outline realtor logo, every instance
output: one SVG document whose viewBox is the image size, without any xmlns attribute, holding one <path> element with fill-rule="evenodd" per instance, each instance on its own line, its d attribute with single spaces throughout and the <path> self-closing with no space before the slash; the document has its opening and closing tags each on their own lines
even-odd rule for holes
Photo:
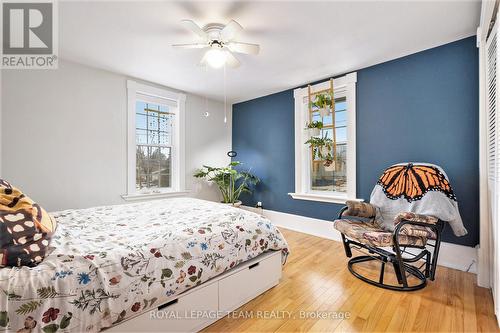
<svg viewBox="0 0 500 333">
<path fill-rule="evenodd" d="M 57 35 L 55 27 L 55 20 L 57 17 L 55 14 L 55 3 L 51 1 L 29 2 L 2 2 L 2 68 L 35 69 L 44 69 L 57 68 L 56 39 Z"/>
</svg>

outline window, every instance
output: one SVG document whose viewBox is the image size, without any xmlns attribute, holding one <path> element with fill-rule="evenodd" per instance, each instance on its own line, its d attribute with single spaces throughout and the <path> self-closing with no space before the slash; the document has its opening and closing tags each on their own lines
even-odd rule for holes
<svg viewBox="0 0 500 333">
<path fill-rule="evenodd" d="M 184 113 L 185 95 L 145 85 L 132 81 L 127 81 L 128 97 L 128 170 L 127 195 L 123 196 L 127 200 L 138 199 L 145 196 L 163 196 L 184 193 L 184 173 L 183 169 L 184 149 Z"/>
<path fill-rule="evenodd" d="M 171 112 L 168 106 L 157 103 L 147 102 L 148 98 L 142 98 L 138 96 L 136 103 L 136 188 L 137 191 L 152 189 L 171 188 L 172 165 L 171 161 L 173 124 L 175 114 Z"/>
<path fill-rule="evenodd" d="M 309 87 L 299 88 L 294 91 L 295 107 L 295 193 L 288 193 L 295 199 L 342 203 L 348 200 L 356 200 L 356 164 L 355 107 L 356 73 L 352 73 L 333 81 L 335 106 L 334 111 L 322 116 L 317 108 L 309 108 Z M 305 129 L 306 124 L 312 121 L 321 121 L 324 126 L 316 137 L 333 140 L 333 144 L 327 147 L 320 158 L 305 142 L 313 135 Z M 327 90 L 331 81 L 327 81 L 311 86 L 314 101 L 314 92 Z M 326 161 L 325 155 L 333 157 L 334 162 L 330 167 Z"/>
<path fill-rule="evenodd" d="M 325 160 L 317 157 L 315 157 L 312 163 L 311 178 L 311 190 L 316 191 L 346 193 L 347 189 L 346 162 L 347 132 L 347 124 L 346 97 L 335 98 L 335 126 L 333 123 L 333 114 L 322 117 L 317 109 L 313 109 L 309 116 L 312 121 L 322 121 L 323 127 L 320 131 L 320 136 L 331 139 L 334 137 L 333 132 L 335 130 L 336 145 L 331 147 L 329 152 L 332 156 L 336 156 L 336 169 L 324 167 Z"/>
</svg>

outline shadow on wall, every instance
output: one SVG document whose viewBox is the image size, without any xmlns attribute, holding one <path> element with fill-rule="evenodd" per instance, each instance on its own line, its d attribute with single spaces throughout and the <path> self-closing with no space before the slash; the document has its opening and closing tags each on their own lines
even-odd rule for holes
<svg viewBox="0 0 500 333">
<path fill-rule="evenodd" d="M 219 190 L 215 184 L 207 182 L 201 179 L 196 179 L 192 182 L 191 195 L 194 197 L 207 200 L 219 202 L 221 201 L 221 196 Z"/>
</svg>

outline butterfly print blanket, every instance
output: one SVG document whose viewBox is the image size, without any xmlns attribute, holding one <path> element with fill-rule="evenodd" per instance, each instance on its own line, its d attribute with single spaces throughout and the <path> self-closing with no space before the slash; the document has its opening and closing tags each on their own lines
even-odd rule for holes
<svg viewBox="0 0 500 333">
<path fill-rule="evenodd" d="M 450 184 L 448 177 L 442 168 L 436 165 L 425 163 L 400 163 L 387 168 L 379 179 L 370 196 L 370 203 L 377 207 L 376 223 L 385 230 L 394 230 L 394 219 L 399 213 L 408 212 L 433 216 L 449 223 L 455 235 L 460 236 L 466 235 L 467 231 L 463 224 L 458 207 L 457 199 Z"/>
</svg>

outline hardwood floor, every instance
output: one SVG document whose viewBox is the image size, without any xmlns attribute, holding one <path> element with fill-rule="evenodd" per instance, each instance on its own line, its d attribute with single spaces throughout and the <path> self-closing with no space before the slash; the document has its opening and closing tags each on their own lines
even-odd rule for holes
<svg viewBox="0 0 500 333">
<path fill-rule="evenodd" d="M 493 310 L 492 298 L 489 289 L 476 287 L 476 275 L 438 266 L 436 280 L 422 290 L 413 292 L 398 292 L 381 289 L 363 282 L 351 275 L 347 268 L 347 261 L 341 243 L 292 231 L 281 229 L 289 244 L 291 253 L 285 266 L 280 284 L 262 295 L 241 307 L 232 317 L 226 317 L 205 329 L 204 332 L 331 332 L 335 331 L 392 332 L 406 331 L 431 332 L 443 331 L 450 332 L 499 332 Z M 318 312 L 329 318 L 322 319 L 317 317 Z M 343 313 L 349 314 L 343 318 L 335 317 Z M 310 318 L 300 318 L 307 314 Z M 248 318 L 239 318 L 246 314 Z"/>
</svg>

